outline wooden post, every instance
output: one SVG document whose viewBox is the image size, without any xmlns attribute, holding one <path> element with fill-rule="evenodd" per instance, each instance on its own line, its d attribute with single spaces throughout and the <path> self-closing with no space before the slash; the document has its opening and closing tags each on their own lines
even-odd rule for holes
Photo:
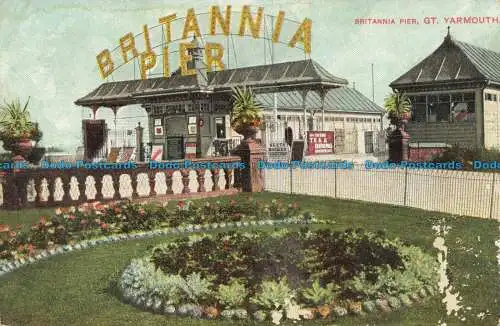
<svg viewBox="0 0 500 326">
<path fill-rule="evenodd" d="M 136 135 L 136 153 L 135 162 L 140 162 L 144 161 L 144 157 L 143 138 L 143 129 L 145 128 L 141 127 L 141 125 L 139 121 L 138 124 L 136 128 L 135 127 Z"/>
</svg>

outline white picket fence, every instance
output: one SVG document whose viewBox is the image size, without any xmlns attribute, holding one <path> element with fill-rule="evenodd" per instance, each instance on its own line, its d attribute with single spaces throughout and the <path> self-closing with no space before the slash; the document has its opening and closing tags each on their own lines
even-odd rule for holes
<svg viewBox="0 0 500 326">
<path fill-rule="evenodd" d="M 442 212 L 457 215 L 496 219 L 500 220 L 500 174 L 450 170 L 398 169 L 366 169 L 362 166 L 356 166 L 352 169 L 264 169 L 265 191 L 285 193 L 302 194 L 363 201 L 412 207 L 432 211 Z"/>
</svg>

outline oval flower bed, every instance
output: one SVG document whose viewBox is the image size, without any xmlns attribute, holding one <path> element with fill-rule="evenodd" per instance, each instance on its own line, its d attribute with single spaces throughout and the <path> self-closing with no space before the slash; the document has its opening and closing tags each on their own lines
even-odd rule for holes
<svg viewBox="0 0 500 326">
<path fill-rule="evenodd" d="M 250 198 L 245 200 L 222 202 L 218 201 L 214 203 L 206 202 L 179 201 L 174 209 L 167 207 L 167 203 L 157 205 L 149 204 L 138 204 L 127 201 L 104 204 L 97 202 L 84 204 L 78 207 L 58 208 L 52 217 L 41 216 L 37 223 L 29 227 L 21 225 L 13 226 L 0 224 L 0 265 L 2 261 L 23 260 L 36 256 L 42 250 L 55 250 L 62 246 L 75 244 L 79 241 L 120 234 L 156 230 L 164 228 L 178 228 L 182 229 L 188 225 L 220 224 L 222 226 L 229 222 L 241 225 L 266 219 L 280 220 L 291 217 L 299 217 L 300 210 L 296 204 L 285 205 L 275 199 L 269 204 L 264 204 Z"/>
<path fill-rule="evenodd" d="M 196 317 L 271 320 L 276 323 L 285 318 L 294 320 L 339 317 L 344 315 L 378 311 L 388 311 L 409 305 L 435 293 L 438 278 L 436 260 L 416 247 L 403 245 L 399 240 L 391 240 L 382 235 L 356 230 L 337 232 L 326 230 L 312 231 L 305 227 L 300 231 L 280 230 L 272 233 L 231 231 L 214 235 L 196 235 L 180 239 L 155 248 L 150 256 L 133 260 L 122 274 L 118 284 L 123 300 L 142 308 L 165 314 L 190 315 Z"/>
</svg>

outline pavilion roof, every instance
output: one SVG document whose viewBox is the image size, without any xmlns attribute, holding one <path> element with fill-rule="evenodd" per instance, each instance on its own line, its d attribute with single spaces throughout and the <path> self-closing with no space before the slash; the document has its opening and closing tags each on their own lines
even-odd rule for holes
<svg viewBox="0 0 500 326">
<path fill-rule="evenodd" d="M 326 91 L 324 103 L 324 107 L 325 111 L 334 112 L 370 113 L 375 113 L 380 114 L 385 112 L 384 109 L 373 102 L 355 89 L 347 87 L 340 87 Z M 278 109 L 292 109 L 303 110 L 302 97 L 300 91 L 290 91 L 277 93 L 277 105 Z M 321 110 L 321 99 L 319 94 L 314 91 L 309 91 L 306 97 L 306 109 L 311 110 Z M 269 109 L 274 107 L 274 97 L 273 93 L 256 94 L 257 99 L 264 107 Z"/>
<path fill-rule="evenodd" d="M 119 106 L 142 103 L 144 98 L 191 92 L 202 92 L 213 93 L 230 91 L 233 86 L 248 86 L 256 89 L 277 88 L 291 90 L 303 87 L 314 88 L 331 88 L 343 86 L 348 84 L 347 80 L 334 76 L 312 59 L 247 67 L 208 72 L 208 84 L 200 85 L 195 75 L 184 76 L 174 73 L 168 78 L 163 77 L 140 80 L 134 80 L 111 82 L 104 83 L 88 94 L 75 101 L 75 104 L 83 106 Z"/>
<path fill-rule="evenodd" d="M 455 40 L 448 34 L 441 45 L 432 53 L 408 71 L 391 83 L 389 87 L 396 88 L 400 88 L 406 86 L 414 86 L 426 84 L 438 83 L 474 81 L 488 82 L 500 85 L 500 53 L 487 49 Z"/>
</svg>

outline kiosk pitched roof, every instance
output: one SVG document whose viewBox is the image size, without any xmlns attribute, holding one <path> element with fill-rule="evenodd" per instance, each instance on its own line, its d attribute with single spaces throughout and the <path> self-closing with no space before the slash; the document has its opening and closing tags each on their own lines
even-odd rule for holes
<svg viewBox="0 0 500 326">
<path fill-rule="evenodd" d="M 448 34 L 441 45 L 435 51 L 404 74 L 390 84 L 390 87 L 396 88 L 400 87 L 442 82 L 483 81 L 500 84 L 500 53 L 466 43 L 455 40 Z"/>
</svg>

